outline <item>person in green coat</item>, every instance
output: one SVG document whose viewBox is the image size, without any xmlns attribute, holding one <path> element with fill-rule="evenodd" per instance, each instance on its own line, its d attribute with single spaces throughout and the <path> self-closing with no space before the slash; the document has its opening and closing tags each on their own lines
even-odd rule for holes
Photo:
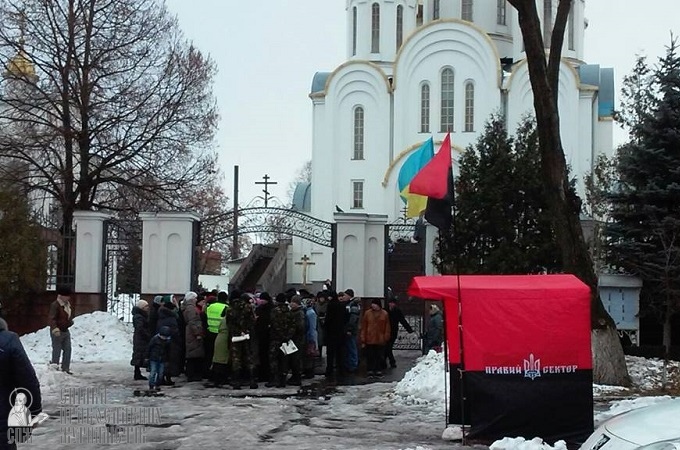
<svg viewBox="0 0 680 450">
<path fill-rule="evenodd" d="M 214 346 L 212 373 L 214 383 L 219 386 L 229 383 L 229 371 L 230 347 L 229 330 L 226 318 L 227 307 L 223 312 Z"/>
</svg>

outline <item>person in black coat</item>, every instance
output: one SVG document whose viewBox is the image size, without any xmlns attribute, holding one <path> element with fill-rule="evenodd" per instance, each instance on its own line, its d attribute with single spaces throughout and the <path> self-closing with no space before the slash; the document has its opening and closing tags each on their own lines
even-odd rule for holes
<svg viewBox="0 0 680 450">
<path fill-rule="evenodd" d="M 181 368 L 184 362 L 184 352 L 180 338 L 179 317 L 179 312 L 177 306 L 173 302 L 171 296 L 163 296 L 163 303 L 158 311 L 157 334 L 163 326 L 167 326 L 170 331 L 170 347 L 168 363 L 165 369 L 163 384 L 172 386 L 174 383 L 171 378 L 178 376 L 181 372 Z"/>
<path fill-rule="evenodd" d="M 22 443 L 21 437 L 26 438 L 30 435 L 22 428 L 14 430 L 8 434 L 8 418 L 17 394 L 22 392 L 27 400 L 26 405 L 33 417 L 42 412 L 42 403 L 40 385 L 32 365 L 25 351 L 17 334 L 9 331 L 7 324 L 4 320 L 0 318 L 0 400 L 0 450 L 16 449 L 16 443 L 10 443 L 8 439 L 12 436 Z"/>
<path fill-rule="evenodd" d="M 134 367 L 134 380 L 147 380 L 147 377 L 143 376 L 141 372 L 141 367 L 145 366 L 145 356 L 151 336 L 149 328 L 149 321 L 148 317 L 149 307 L 148 303 L 144 300 L 139 300 L 136 305 L 132 310 L 132 320 L 134 329 L 133 340 L 133 351 L 131 363 Z"/>
<path fill-rule="evenodd" d="M 270 367 L 269 358 L 271 314 L 272 306 L 272 299 L 270 294 L 266 292 L 262 292 L 259 296 L 255 313 L 256 320 L 254 329 L 257 346 L 258 364 L 257 369 L 257 373 L 259 381 L 264 382 L 270 381 Z"/>
<path fill-rule="evenodd" d="M 161 306 L 163 297 L 159 295 L 154 297 L 153 303 L 151 303 L 148 317 L 149 335 L 151 336 L 157 334 L 158 311 Z"/>
<path fill-rule="evenodd" d="M 413 329 L 407 321 L 402 311 L 397 305 L 397 301 L 396 297 L 390 297 L 388 304 L 388 310 L 391 332 L 390 339 L 387 344 L 385 350 L 385 358 L 388 359 L 391 368 L 396 368 L 396 361 L 393 352 L 393 347 L 397 338 L 400 324 L 405 328 L 408 333 L 414 333 Z"/>
<path fill-rule="evenodd" d="M 345 375 L 345 355 L 346 327 L 349 317 L 349 313 L 345 305 L 339 301 L 337 292 L 333 292 L 328 293 L 329 297 L 324 331 L 327 348 L 327 364 L 325 374 L 326 378 L 332 378 L 336 376 L 335 370 L 337 369 L 337 375 L 341 377 Z"/>
</svg>

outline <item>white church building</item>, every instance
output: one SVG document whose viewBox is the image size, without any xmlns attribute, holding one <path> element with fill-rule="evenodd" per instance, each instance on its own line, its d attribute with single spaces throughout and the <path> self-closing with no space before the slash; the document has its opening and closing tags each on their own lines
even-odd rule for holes
<svg viewBox="0 0 680 450">
<path fill-rule="evenodd" d="M 401 217 L 403 205 L 397 186 L 398 171 L 408 155 L 430 137 L 434 137 L 435 151 L 447 132 L 451 132 L 452 152 L 455 172 L 458 159 L 468 146 L 476 141 L 492 113 L 502 113 L 512 134 L 524 115 L 533 114 L 533 97 L 516 9 L 505 0 L 346 0 L 347 60 L 332 72 L 317 72 L 313 77 L 310 97 L 313 107 L 312 184 L 298 186 L 293 206 L 321 220 L 333 222 L 335 211 L 386 216 L 390 223 Z M 613 153 L 614 70 L 587 63 L 583 60 L 587 22 L 584 0 L 574 0 L 565 35 L 559 87 L 559 106 L 562 141 L 567 162 L 583 194 L 583 176 L 589 172 L 596 155 Z M 308 267 L 308 279 L 317 282 L 332 277 L 331 249 L 294 238 L 288 266 L 289 282 L 302 282 L 301 266 L 293 264 L 307 254 L 315 264 Z M 536 0 L 543 27 L 544 41 L 549 42 L 559 0 Z"/>
</svg>

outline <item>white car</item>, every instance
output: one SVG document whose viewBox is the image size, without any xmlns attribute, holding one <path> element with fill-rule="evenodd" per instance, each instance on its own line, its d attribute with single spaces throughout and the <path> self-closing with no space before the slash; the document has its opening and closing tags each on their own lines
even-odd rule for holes
<svg viewBox="0 0 680 450">
<path fill-rule="evenodd" d="M 584 450 L 680 450 L 680 398 L 675 398 L 667 401 L 630 411 L 611 418 L 598 427 L 595 431 L 579 449 Z"/>
</svg>

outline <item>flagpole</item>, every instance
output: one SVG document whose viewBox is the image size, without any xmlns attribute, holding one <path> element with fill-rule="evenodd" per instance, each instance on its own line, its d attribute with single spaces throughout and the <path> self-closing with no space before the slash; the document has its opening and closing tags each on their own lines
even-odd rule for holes
<svg viewBox="0 0 680 450">
<path fill-rule="evenodd" d="M 460 394 L 461 422 L 462 444 L 466 446 L 465 415 L 465 368 L 463 332 L 462 295 L 460 279 L 460 266 L 458 238 L 456 230 L 456 216 L 455 193 L 455 185 L 453 178 L 453 164 L 451 164 L 451 182 L 453 186 L 451 193 L 451 231 L 453 235 L 453 246 L 454 262 L 457 286 L 458 303 L 458 320 L 459 350 L 460 366 L 459 370 L 460 384 Z"/>
<path fill-rule="evenodd" d="M 455 186 L 454 189 L 454 198 L 452 202 L 452 223 L 453 243 L 454 263 L 457 281 L 458 307 L 459 352 L 460 362 L 459 374 L 460 378 L 460 394 L 461 422 L 462 444 L 466 446 L 465 413 L 465 383 L 464 379 L 465 369 L 463 333 L 462 294 L 460 279 L 460 268 L 458 240 L 456 229 Z"/>
</svg>

